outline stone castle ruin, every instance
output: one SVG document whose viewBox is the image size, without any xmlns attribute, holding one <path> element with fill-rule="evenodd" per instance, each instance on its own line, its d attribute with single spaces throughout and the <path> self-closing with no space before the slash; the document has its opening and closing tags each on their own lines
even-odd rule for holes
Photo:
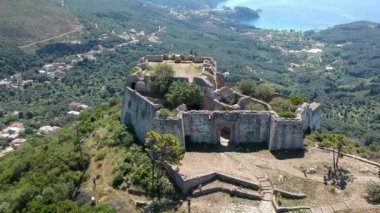
<svg viewBox="0 0 380 213">
<path fill-rule="evenodd" d="M 265 145 L 272 151 L 279 150 L 300 149 L 304 148 L 303 137 L 306 130 L 318 130 L 320 126 L 320 105 L 316 103 L 305 103 L 297 109 L 297 117 L 292 119 L 280 117 L 271 107 L 268 103 L 239 93 L 229 88 L 224 86 L 223 77 L 217 70 L 217 65 L 213 58 L 206 57 L 175 55 L 149 55 L 140 59 L 135 72 L 128 76 L 126 82 L 121 119 L 123 123 L 132 127 L 138 139 L 143 141 L 148 131 L 153 130 L 159 133 L 169 133 L 175 135 L 184 147 L 189 143 L 199 144 L 203 143 L 210 144 L 220 144 L 226 142 L 230 145 L 250 144 Z M 151 77 L 152 67 L 161 63 L 168 63 L 175 72 L 173 79 L 188 82 L 199 85 L 204 91 L 205 95 L 201 104 L 201 110 L 188 110 L 186 105 L 181 105 L 176 108 L 175 115 L 167 117 L 160 116 L 160 110 L 163 106 L 163 100 L 152 95 L 148 82 Z M 247 106 L 252 103 L 262 105 L 263 110 L 259 111 L 247 110 Z"/>
</svg>

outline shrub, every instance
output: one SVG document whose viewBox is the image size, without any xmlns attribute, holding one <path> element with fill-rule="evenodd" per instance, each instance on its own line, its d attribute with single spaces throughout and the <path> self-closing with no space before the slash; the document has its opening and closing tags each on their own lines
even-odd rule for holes
<svg viewBox="0 0 380 213">
<path fill-rule="evenodd" d="M 152 165 L 151 160 L 147 152 L 146 152 L 140 147 L 134 144 L 133 144 L 127 152 L 123 161 L 119 166 L 118 170 L 117 170 L 115 178 L 120 178 L 118 175 L 122 174 L 127 175 L 128 179 L 130 179 L 134 185 L 138 186 L 147 191 L 151 190 L 152 180 Z M 119 183 L 118 180 L 116 179 L 116 182 Z"/>
<path fill-rule="evenodd" d="M 165 108 L 161 108 L 159 111 L 159 117 L 162 118 L 168 118 L 170 116 L 171 112 L 169 109 Z"/>
<path fill-rule="evenodd" d="M 287 111 L 282 111 L 278 113 L 279 116 L 285 118 L 294 118 L 296 117 L 296 113 L 295 112 Z"/>
<path fill-rule="evenodd" d="M 279 116 L 287 118 L 295 118 L 296 116 L 295 109 L 296 111 L 297 106 L 296 106 L 288 99 L 278 98 L 276 98 L 270 102 L 270 104 L 273 109 L 273 110 L 277 112 Z"/>
<path fill-rule="evenodd" d="M 110 129 L 114 132 L 112 138 L 111 142 L 107 145 L 113 146 L 122 145 L 126 147 L 129 147 L 135 140 L 133 134 L 130 133 L 125 125 L 119 123 L 115 123 L 115 125 L 112 125 L 112 129 Z"/>
<path fill-rule="evenodd" d="M 95 160 L 96 162 L 99 161 L 104 160 L 106 156 L 106 153 L 105 152 L 101 152 L 96 156 Z"/>
<path fill-rule="evenodd" d="M 239 82 L 238 87 L 239 90 L 242 94 L 250 96 L 254 96 L 255 92 L 257 86 L 255 82 L 251 80 L 243 80 Z"/>
<path fill-rule="evenodd" d="M 290 100 L 292 104 L 296 105 L 300 105 L 305 102 L 305 100 L 299 96 L 290 96 Z"/>
<path fill-rule="evenodd" d="M 259 99 L 263 100 L 267 102 L 271 101 L 274 96 L 274 88 L 271 86 L 267 84 L 262 84 L 258 86 L 255 92 L 255 97 Z"/>
<path fill-rule="evenodd" d="M 194 108 L 199 107 L 203 97 L 203 93 L 201 89 L 198 85 L 186 83 L 184 82 L 177 81 L 172 83 L 166 96 L 166 97 L 172 104 L 173 105 L 185 104 L 190 108 Z"/>
<path fill-rule="evenodd" d="M 117 188 L 123 183 L 124 179 L 123 174 L 121 172 L 117 172 L 113 179 L 111 184 L 113 188 Z"/>
<path fill-rule="evenodd" d="M 174 75 L 174 71 L 172 67 L 168 64 L 166 63 L 165 63 L 155 66 L 153 72 L 151 76 L 151 80 L 148 83 L 149 87 L 155 92 L 160 94 L 164 94 L 168 91 L 171 81 L 171 80 Z"/>
<path fill-rule="evenodd" d="M 248 104 L 245 109 L 248 110 L 257 111 L 261 111 L 266 110 L 264 106 L 258 103 L 257 103 L 251 102 L 253 103 Z"/>
<path fill-rule="evenodd" d="M 371 181 L 367 183 L 366 188 L 367 198 L 370 202 L 379 203 L 380 203 L 380 183 L 375 182 Z"/>
</svg>

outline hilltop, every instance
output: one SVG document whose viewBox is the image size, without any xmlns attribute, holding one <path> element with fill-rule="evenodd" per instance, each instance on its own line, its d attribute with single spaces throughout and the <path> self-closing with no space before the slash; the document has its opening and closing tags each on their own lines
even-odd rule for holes
<svg viewBox="0 0 380 213">
<path fill-rule="evenodd" d="M 320 209 L 320 205 L 331 199 L 331 208 L 346 206 L 340 201 L 348 201 L 354 207 L 371 207 L 363 198 L 364 190 L 368 180 L 378 180 L 378 167 L 347 156 L 339 160 L 343 169 L 348 171 L 347 178 L 356 178 L 354 183 L 349 183 L 346 190 L 336 191 L 334 186 L 322 184 L 323 176 L 331 165 L 332 153 L 317 147 L 335 147 L 338 140 L 344 143 L 342 152 L 359 156 L 379 162 L 380 156 L 380 97 L 378 68 L 380 64 L 378 55 L 379 29 L 377 23 L 361 22 L 338 26 L 327 30 L 302 32 L 257 29 L 226 17 L 225 12 L 215 16 L 208 1 L 161 1 L 89 0 L 65 1 L 65 8 L 60 8 L 55 0 L 30 0 L 34 2 L 4 0 L 0 4 L 2 20 L 6 25 L 0 25 L 1 40 L 20 45 L 57 36 L 54 32 L 63 33 L 68 31 L 77 18 L 86 32 L 84 36 L 57 41 L 53 40 L 36 46 L 32 51 L 25 52 L 14 45 L 0 44 L 0 133 L 8 137 L 0 141 L 0 156 L 4 152 L 0 162 L 0 207 L 0 211 L 48 212 L 58 209 L 81 212 L 94 212 L 92 208 L 86 205 L 80 211 L 78 206 L 85 202 L 89 205 L 91 196 L 95 196 L 101 204 L 113 207 L 119 212 L 136 212 L 135 205 L 147 205 L 154 199 L 150 197 L 152 168 L 149 157 L 131 131 L 120 122 L 121 106 L 119 99 L 125 86 L 126 75 L 136 72 L 135 65 L 142 56 L 176 52 L 184 55 L 213 56 L 218 63 L 218 70 L 231 88 L 243 79 L 250 80 L 259 88 L 267 88 L 285 97 L 297 95 L 306 101 L 321 102 L 321 132 L 305 136 L 306 152 L 293 153 L 285 152 L 274 155 L 266 150 L 255 150 L 249 147 L 238 147 L 240 152 L 223 152 L 212 147 L 191 147 L 179 170 L 189 176 L 211 172 L 227 173 L 234 169 L 242 175 L 260 179 L 263 185 L 271 182 L 283 189 L 307 194 L 307 199 L 293 200 L 276 194 L 277 199 L 285 205 L 314 205 Z M 216 211 L 253 202 L 219 193 L 191 199 L 193 211 Z M 165 190 L 164 203 L 167 209 L 186 209 L 186 202 L 177 200 L 181 195 L 164 176 Z M 80 158 L 74 124 L 80 123 L 80 136 L 83 140 L 84 162 Z M 216 181 L 203 187 L 208 190 L 220 186 L 230 192 L 237 187 Z M 199 71 L 198 66 L 188 66 L 190 73 Z M 80 196 L 72 196 L 79 185 L 81 190 Z M 109 212 L 109 208 L 100 206 L 98 212 Z M 293 107 L 284 104 L 288 109 L 277 108 L 285 112 Z M 223 170 L 217 171 L 217 166 L 223 164 Z M 52 134 L 40 135 L 43 130 Z M 268 175 L 265 180 L 261 178 L 264 173 Z M 16 139 L 14 129 L 19 131 Z M 205 161 L 210 168 L 202 166 Z M 250 108 L 261 107 L 253 104 Z M 311 172 L 306 178 L 305 171 Z M 213 153 L 205 153 L 209 148 Z M 37 18 L 25 21 L 29 17 Z"/>
<path fill-rule="evenodd" d="M 37 41 L 42 40 L 62 34 L 76 29 L 78 23 L 75 16 L 63 8 L 58 5 L 58 1 L 54 0 L 20 0 L 16 1 L 10 0 L 4 0 L 0 2 L 0 41 L 14 43 L 18 45 L 25 45 Z"/>
</svg>

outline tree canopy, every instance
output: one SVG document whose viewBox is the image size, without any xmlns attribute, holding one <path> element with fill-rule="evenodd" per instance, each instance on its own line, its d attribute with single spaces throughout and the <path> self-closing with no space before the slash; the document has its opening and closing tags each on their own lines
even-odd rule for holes
<svg viewBox="0 0 380 213">
<path fill-rule="evenodd" d="M 238 87 L 238 88 L 242 94 L 250 96 L 254 96 L 255 95 L 255 91 L 257 87 L 257 86 L 255 82 L 251 80 L 243 80 L 239 82 Z"/>
<path fill-rule="evenodd" d="M 279 116 L 286 118 L 292 118 L 296 117 L 296 113 L 295 112 L 297 108 L 297 106 L 292 103 L 289 99 L 279 98 L 274 98 L 270 103 L 270 104 L 273 109 L 273 110 L 277 112 Z"/>
<path fill-rule="evenodd" d="M 159 64 L 155 66 L 151 75 L 151 79 L 148 83 L 153 92 L 164 94 L 168 91 L 170 84 L 174 75 L 174 71 L 172 67 L 168 64 L 166 63 L 162 63 L 164 64 Z"/>
<path fill-rule="evenodd" d="M 255 93 L 255 97 L 259 99 L 263 100 L 267 102 L 271 101 L 274 95 L 274 88 L 271 86 L 267 84 L 262 84 L 258 86 Z"/>
<path fill-rule="evenodd" d="M 168 164 L 179 164 L 182 159 L 184 155 L 184 151 L 178 139 L 174 135 L 170 134 L 165 134 L 161 135 L 154 131 L 149 131 L 145 140 L 145 144 L 151 156 L 152 160 L 153 160 L 161 165 Z"/>
<path fill-rule="evenodd" d="M 171 103 L 171 104 L 176 106 L 180 104 L 185 104 L 190 108 L 195 108 L 199 107 L 203 97 L 203 93 L 201 88 L 197 85 L 178 81 L 172 83 L 166 96 L 166 97 Z"/>
</svg>

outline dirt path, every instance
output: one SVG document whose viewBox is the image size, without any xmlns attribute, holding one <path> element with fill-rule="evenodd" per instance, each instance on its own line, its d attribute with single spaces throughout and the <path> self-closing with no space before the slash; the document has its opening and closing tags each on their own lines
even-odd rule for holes
<svg viewBox="0 0 380 213">
<path fill-rule="evenodd" d="M 31 43 L 26 45 L 18 46 L 20 49 L 24 49 L 41 43 L 45 43 L 49 41 L 63 37 L 74 33 L 82 31 L 83 27 L 82 25 L 75 25 L 74 29 L 65 33 L 60 34 L 43 40 L 37 41 Z"/>
<path fill-rule="evenodd" d="M 94 148 L 91 152 L 96 153 L 92 158 L 87 173 L 91 176 L 83 185 L 83 189 L 89 196 L 94 196 L 99 203 L 104 204 L 111 206 L 116 209 L 117 212 L 136 212 L 134 202 L 131 197 L 127 192 L 112 188 L 110 184 L 112 180 L 113 173 L 112 172 L 117 163 L 118 159 L 124 154 L 113 149 L 108 147 L 97 151 Z M 95 161 L 96 157 L 100 152 L 107 153 L 103 160 Z M 94 188 L 93 178 L 96 178 L 98 176 L 95 187 Z"/>
</svg>

